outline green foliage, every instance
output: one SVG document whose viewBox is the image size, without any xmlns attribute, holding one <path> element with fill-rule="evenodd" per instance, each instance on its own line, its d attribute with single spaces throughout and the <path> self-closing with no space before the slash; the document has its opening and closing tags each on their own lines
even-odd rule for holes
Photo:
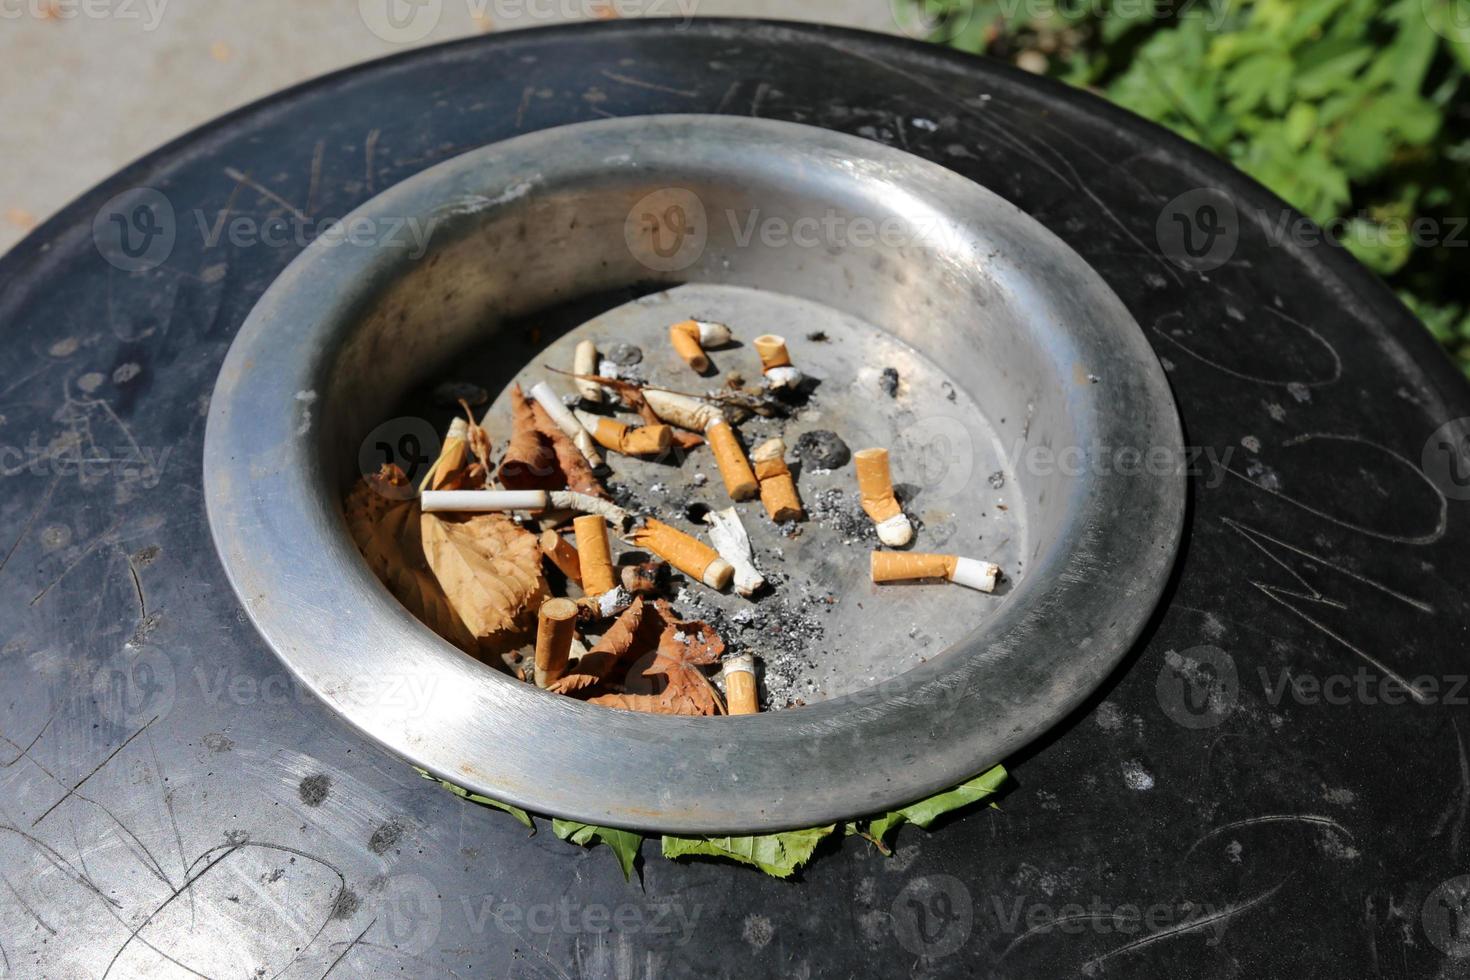
<svg viewBox="0 0 1470 980">
<path fill-rule="evenodd" d="M 886 850 L 888 836 L 902 823 L 912 823 L 926 830 L 941 816 L 992 796 L 1009 777 L 1003 766 L 998 766 L 954 788 L 875 818 L 868 822 L 866 828 L 861 828 L 859 823 L 848 824 L 848 833 L 856 833 L 867 838 L 882 850 Z"/>
<path fill-rule="evenodd" d="M 968 51 L 991 53 L 1091 89 L 1226 158 L 1330 231 L 1360 261 L 1383 276 L 1470 373 L 1470 284 L 1464 274 L 1470 238 L 1462 223 L 1470 210 L 1470 31 L 1456 0 L 942 0 L 925 0 L 927 9 L 944 8 L 939 39 Z"/>
<path fill-rule="evenodd" d="M 416 771 L 424 778 L 432 780 L 451 792 L 460 797 L 474 803 L 498 809 L 511 815 L 534 833 L 534 823 L 527 812 L 510 804 L 506 804 L 472 792 L 457 785 L 433 776 L 425 770 L 415 767 Z"/>
<path fill-rule="evenodd" d="M 665 835 L 662 839 L 662 855 L 671 859 L 687 856 L 703 856 L 727 859 L 754 866 L 766 874 L 780 878 L 787 878 L 810 858 L 820 840 L 832 833 L 836 825 L 766 835 L 739 837 L 684 837 Z"/>
<path fill-rule="evenodd" d="M 627 881 L 631 878 L 633 865 L 643 840 L 642 836 L 634 832 L 585 824 L 558 818 L 553 820 L 553 832 L 558 838 L 585 847 L 594 846 L 599 843 L 606 845 L 614 854 Z"/>
</svg>

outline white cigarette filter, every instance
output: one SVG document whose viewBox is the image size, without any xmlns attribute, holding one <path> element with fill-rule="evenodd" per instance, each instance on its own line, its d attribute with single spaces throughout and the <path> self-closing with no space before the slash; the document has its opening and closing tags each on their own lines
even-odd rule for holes
<svg viewBox="0 0 1470 980">
<path fill-rule="evenodd" d="M 705 400 L 657 388 L 643 388 L 642 393 L 648 405 L 659 418 L 665 422 L 688 430 L 703 434 L 711 423 L 724 419 L 719 407 Z"/>
<path fill-rule="evenodd" d="M 589 339 L 578 342 L 574 352 L 573 373 L 578 376 L 575 383 L 581 398 L 588 403 L 601 404 L 604 400 L 604 391 L 596 381 L 586 380 L 585 376 L 598 374 L 598 352 L 594 341 Z"/>
<path fill-rule="evenodd" d="M 753 343 L 762 362 L 763 374 L 772 388 L 797 388 L 805 378 L 802 373 L 792 365 L 784 336 L 767 334 L 756 338 Z"/>
<path fill-rule="evenodd" d="M 871 555 L 871 574 L 873 582 L 878 584 L 933 579 L 942 579 L 989 594 L 995 590 L 1000 570 L 995 563 L 952 555 L 874 551 Z"/>
<path fill-rule="evenodd" d="M 894 493 L 887 449 L 870 448 L 857 451 L 853 456 L 863 509 L 875 523 L 878 537 L 886 546 L 902 547 L 913 541 L 912 525 L 900 506 Z"/>
<path fill-rule="evenodd" d="M 732 336 L 729 327 L 720 323 L 690 319 L 670 326 L 670 340 L 677 353 L 697 372 L 703 373 L 709 369 L 710 363 L 705 354 L 705 348 L 717 347 L 729 342 Z"/>
<path fill-rule="evenodd" d="M 530 389 L 530 394 L 545 410 L 550 417 L 563 432 L 578 448 L 591 466 L 595 468 L 603 465 L 603 459 L 597 450 L 594 439 L 546 382 L 539 382 Z"/>
<path fill-rule="evenodd" d="M 765 585 L 765 579 L 755 566 L 752 547 L 745 529 L 736 509 L 732 507 L 718 511 L 709 511 L 704 518 L 709 525 L 709 537 L 716 550 L 734 569 L 734 588 L 742 596 L 749 597 Z"/>
</svg>

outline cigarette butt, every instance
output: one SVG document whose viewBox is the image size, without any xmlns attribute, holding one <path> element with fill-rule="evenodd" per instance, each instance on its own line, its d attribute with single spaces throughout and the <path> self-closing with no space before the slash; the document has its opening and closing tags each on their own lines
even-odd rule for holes
<svg viewBox="0 0 1470 980">
<path fill-rule="evenodd" d="M 892 547 L 900 547 L 909 543 L 913 536 L 912 526 L 902 511 L 893 490 L 888 451 L 882 448 L 861 449 L 853 455 L 863 509 L 876 524 L 880 541 Z"/>
<path fill-rule="evenodd" d="M 896 582 L 929 579 L 944 579 L 986 593 L 993 592 L 999 575 L 999 567 L 990 562 L 950 555 L 875 551 L 871 553 L 871 575 L 874 583 Z"/>
<path fill-rule="evenodd" d="M 592 437 L 546 382 L 539 382 L 530 389 L 530 394 L 542 407 L 561 430 L 576 446 L 586 459 L 589 465 L 595 469 L 603 465 L 603 460 L 596 450 Z"/>
<path fill-rule="evenodd" d="M 701 345 L 698 323 L 692 319 L 672 325 L 669 330 L 671 343 L 674 348 L 692 369 L 701 374 L 709 371 L 710 363 Z"/>
<path fill-rule="evenodd" d="M 528 511 L 546 511 L 550 504 L 550 497 L 547 491 L 535 490 L 481 491 L 439 491 L 427 490 L 420 494 L 421 509 L 425 512 L 477 512 L 521 510 Z"/>
<path fill-rule="evenodd" d="M 718 406 L 701 399 L 657 388 L 646 387 L 641 390 L 646 403 L 659 420 L 696 433 L 703 433 L 711 423 L 723 417 Z"/>
<path fill-rule="evenodd" d="M 586 380 L 585 376 L 598 374 L 598 354 L 595 342 L 589 339 L 579 342 L 574 350 L 573 367 L 573 374 L 579 376 L 575 382 L 578 391 L 584 401 L 594 404 L 601 404 L 604 400 L 604 393 L 600 385 L 594 381 Z"/>
<path fill-rule="evenodd" d="M 670 566 L 665 562 L 657 559 L 620 567 L 620 579 L 624 589 L 633 594 L 656 594 L 666 591 L 670 577 Z"/>
<path fill-rule="evenodd" d="M 542 533 L 539 543 L 544 556 L 569 579 L 580 586 L 582 582 L 579 552 L 555 530 L 549 529 Z"/>
<path fill-rule="evenodd" d="M 733 501 L 747 501 L 757 495 L 759 485 L 732 427 L 725 420 L 719 419 L 706 428 L 705 436 L 709 442 L 728 493 Z"/>
<path fill-rule="evenodd" d="M 575 415 L 601 446 L 626 455 L 657 455 L 666 452 L 672 444 L 672 432 L 667 425 L 659 424 L 634 427 L 615 419 L 597 416 L 578 411 Z"/>
<path fill-rule="evenodd" d="M 755 338 L 753 343 L 761 360 L 763 371 L 768 372 L 775 368 L 792 366 L 784 337 L 772 334 L 768 334 Z"/>
<path fill-rule="evenodd" d="M 736 508 L 732 507 L 724 510 L 708 512 L 705 519 L 709 525 L 709 536 L 719 555 L 729 563 L 734 570 L 733 582 L 736 590 L 742 596 L 750 597 L 766 585 L 766 580 L 756 567 L 749 538 Z"/>
<path fill-rule="evenodd" d="M 538 613 L 538 625 L 536 638 L 534 679 L 537 686 L 544 688 L 560 678 L 565 672 L 574 635 L 578 608 L 575 602 L 562 598 L 554 598 L 542 603 Z"/>
<path fill-rule="evenodd" d="M 581 584 L 585 593 L 590 596 L 600 595 L 616 587 L 617 581 L 613 571 L 606 520 L 602 515 L 583 515 L 573 520 L 573 525 L 580 568 Z"/>
<path fill-rule="evenodd" d="M 464 467 L 468 459 L 468 449 L 467 442 L 468 426 L 465 418 L 457 417 L 451 422 L 438 458 L 420 483 L 420 491 L 439 488 L 449 476 Z"/>
<path fill-rule="evenodd" d="M 733 657 L 725 661 L 722 666 L 722 675 L 724 680 L 728 714 L 733 715 L 745 715 L 759 713 L 754 661 L 753 657 L 747 654 Z"/>
<path fill-rule="evenodd" d="M 734 568 L 709 546 L 674 528 L 650 518 L 630 535 L 632 542 L 637 546 L 658 555 L 679 571 L 717 590 L 723 590 L 729 586 L 734 574 Z"/>
<path fill-rule="evenodd" d="M 805 516 L 792 475 L 784 459 L 786 448 L 783 440 L 775 437 L 752 450 L 751 457 L 758 482 L 761 501 L 771 519 L 779 523 L 794 520 L 802 520 Z"/>
</svg>

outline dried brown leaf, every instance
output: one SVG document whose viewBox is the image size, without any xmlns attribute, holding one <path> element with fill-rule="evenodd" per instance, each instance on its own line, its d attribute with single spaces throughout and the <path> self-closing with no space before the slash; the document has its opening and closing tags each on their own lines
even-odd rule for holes
<svg viewBox="0 0 1470 980">
<path fill-rule="evenodd" d="M 420 523 L 424 555 L 450 604 L 481 643 L 481 653 L 496 652 L 522 644 L 534 633 L 537 607 L 551 595 L 541 569 L 540 549 L 535 537 L 501 514 L 478 514 L 463 520 L 435 513 L 421 514 Z"/>
<path fill-rule="evenodd" d="M 627 710 L 665 714 L 702 716 L 724 714 L 725 707 L 717 692 L 699 667 L 717 663 L 725 645 L 709 624 L 701 622 L 687 622 L 674 619 L 667 604 L 661 601 L 654 605 L 660 618 L 666 617 L 653 664 L 642 672 L 645 677 L 663 677 L 667 685 L 659 692 L 651 695 L 605 694 L 590 699 L 590 703 Z"/>
<path fill-rule="evenodd" d="M 537 430 L 552 446 L 558 467 L 567 488 L 573 491 L 607 499 L 608 495 L 594 474 L 587 459 L 572 441 L 565 435 L 546 411 L 539 403 L 532 401 L 530 406 Z"/>
</svg>

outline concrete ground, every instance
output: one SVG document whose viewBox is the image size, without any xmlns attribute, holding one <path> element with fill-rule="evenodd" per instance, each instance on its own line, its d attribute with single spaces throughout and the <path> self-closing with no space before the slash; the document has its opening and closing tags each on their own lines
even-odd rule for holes
<svg viewBox="0 0 1470 980">
<path fill-rule="evenodd" d="M 417 46 L 475 34 L 596 18 L 647 16 L 743 16 L 809 20 L 890 32 L 900 31 L 892 6 L 905 0 L 572 0 L 27 0 L 0 0 L 0 193 L 0 254 L 9 249 L 40 221 L 125 164 L 196 125 L 281 88 L 342 67 Z"/>
</svg>

